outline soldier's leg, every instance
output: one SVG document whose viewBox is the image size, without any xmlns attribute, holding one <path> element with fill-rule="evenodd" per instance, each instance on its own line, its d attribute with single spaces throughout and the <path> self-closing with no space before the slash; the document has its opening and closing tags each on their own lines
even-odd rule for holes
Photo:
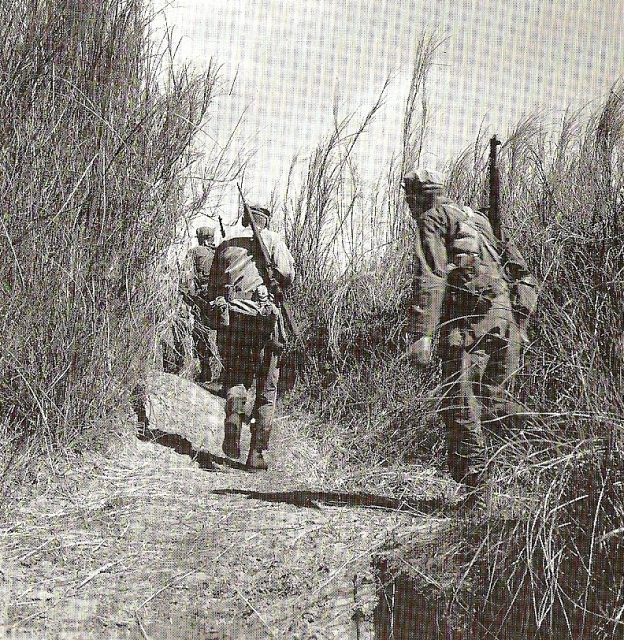
<svg viewBox="0 0 624 640">
<path fill-rule="evenodd" d="M 483 398 L 483 407 L 482 426 L 497 436 L 502 436 L 522 427 L 524 408 L 516 401 L 513 393 L 514 387 L 514 381 L 519 369 L 521 343 L 511 335 L 506 339 L 491 338 L 485 345 L 489 358 L 486 367 L 483 373 L 481 394 Z"/>
<path fill-rule="evenodd" d="M 251 383 L 248 362 L 250 355 L 245 333 L 238 322 L 233 321 L 223 335 L 223 351 L 222 355 L 224 368 L 224 389 L 226 400 L 226 406 L 224 428 L 224 441 L 222 447 L 224 454 L 235 459 L 240 456 L 240 439 L 242 427 L 245 417 L 245 409 L 247 398 L 247 390 Z"/>
<path fill-rule="evenodd" d="M 481 350 L 470 351 L 457 347 L 449 348 L 443 362 L 444 383 L 442 403 L 442 414 L 447 430 L 447 446 L 448 466 L 452 477 L 458 482 L 475 488 L 483 479 L 487 461 L 484 438 L 480 422 L 481 403 L 477 395 L 481 377 L 487 361 L 487 355 Z"/>
<path fill-rule="evenodd" d="M 252 427 L 251 442 L 247 463 L 250 467 L 258 469 L 267 469 L 267 464 L 262 453 L 268 449 L 275 411 L 279 378 L 279 355 L 273 351 L 270 347 L 266 347 L 260 354 L 256 380 L 256 395 L 253 414 L 256 420 Z"/>
</svg>

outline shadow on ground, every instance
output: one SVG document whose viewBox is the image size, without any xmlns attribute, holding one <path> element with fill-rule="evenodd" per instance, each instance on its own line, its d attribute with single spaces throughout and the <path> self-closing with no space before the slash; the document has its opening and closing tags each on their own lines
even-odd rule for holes
<svg viewBox="0 0 624 640">
<path fill-rule="evenodd" d="M 289 504 L 300 507 L 314 508 L 318 509 L 320 504 L 343 507 L 361 507 L 422 514 L 431 514 L 442 515 L 457 509 L 440 499 L 431 498 L 402 500 L 395 498 L 364 493 L 353 493 L 331 492 L 308 490 L 298 490 L 283 492 L 262 492 L 238 489 L 220 489 L 212 492 L 218 495 L 243 495 L 250 499 L 264 500 L 268 502 Z"/>
<path fill-rule="evenodd" d="M 178 434 L 169 432 L 140 425 L 137 434 L 138 439 L 142 441 L 155 443 L 165 447 L 173 449 L 176 453 L 190 457 L 193 461 L 198 463 L 199 467 L 204 470 L 217 471 L 215 464 L 229 467 L 240 470 L 251 471 L 246 465 L 239 462 L 222 456 L 218 456 L 205 451 L 195 449 L 190 441 Z"/>
</svg>

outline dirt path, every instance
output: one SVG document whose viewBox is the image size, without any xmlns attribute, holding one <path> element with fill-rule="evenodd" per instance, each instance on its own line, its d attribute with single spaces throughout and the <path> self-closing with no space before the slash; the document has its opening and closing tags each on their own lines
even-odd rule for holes
<svg viewBox="0 0 624 640">
<path fill-rule="evenodd" d="M 253 474 L 200 452 L 220 452 L 223 400 L 185 380 L 161 373 L 150 382 L 152 436 L 160 434 L 160 442 L 142 441 L 126 433 L 106 456 L 89 454 L 80 466 L 69 466 L 36 497 L 20 505 L 0 530 L 0 612 L 7 638 L 44 638 L 245 639 L 366 639 L 374 637 L 374 609 L 377 599 L 372 557 L 390 540 L 404 540 L 443 521 L 399 509 L 399 502 L 331 492 L 323 484 L 323 462 L 312 444 L 297 435 L 296 424 L 286 418 L 279 421 L 272 444 L 272 467 L 268 473 Z"/>
</svg>

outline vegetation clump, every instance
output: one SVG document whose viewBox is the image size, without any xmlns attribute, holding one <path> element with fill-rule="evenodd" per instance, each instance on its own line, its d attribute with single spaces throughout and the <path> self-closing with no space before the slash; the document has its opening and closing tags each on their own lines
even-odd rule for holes
<svg viewBox="0 0 624 640">
<path fill-rule="evenodd" d="M 39 2 L 0 2 L 0 159 L 2 166 L 0 173 L 0 322 L 4 330 L 0 353 L 0 436 L 3 442 L 0 476 L 17 469 L 16 459 L 37 458 L 40 451 L 68 445 L 96 421 L 121 404 L 131 388 L 140 380 L 153 348 L 154 329 L 162 319 L 168 287 L 158 275 L 160 265 L 175 236 L 179 221 L 197 206 L 186 194 L 187 169 L 197 158 L 192 142 L 209 106 L 215 84 L 214 68 L 199 76 L 172 62 L 170 41 L 159 42 L 150 27 L 153 18 L 142 0 L 110 0 L 92 3 L 46 0 Z"/>
</svg>

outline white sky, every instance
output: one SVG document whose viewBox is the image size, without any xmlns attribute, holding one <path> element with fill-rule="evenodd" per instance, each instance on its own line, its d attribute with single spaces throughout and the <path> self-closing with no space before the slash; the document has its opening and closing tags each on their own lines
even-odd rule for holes
<svg viewBox="0 0 624 640">
<path fill-rule="evenodd" d="M 220 66 L 223 80 L 238 74 L 232 95 L 218 99 L 209 128 L 210 134 L 223 144 L 245 109 L 245 115 L 236 140 L 243 149 L 254 152 L 245 177 L 246 190 L 255 203 L 266 202 L 276 182 L 283 180 L 293 154 L 308 154 L 332 125 L 333 104 L 337 99 L 343 115 L 371 106 L 389 74 L 394 77 L 383 109 L 365 140 L 359 157 L 365 177 L 373 179 L 384 169 L 392 152 L 400 148 L 400 124 L 414 52 L 422 30 L 435 30 L 444 41 L 437 54 L 428 89 L 431 124 L 426 144 L 428 163 L 441 166 L 473 141 L 481 125 L 502 137 L 522 115 L 537 109 L 563 111 L 569 106 L 577 107 L 603 95 L 624 70 L 624 0 L 244 0 L 175 0 L 166 11 L 167 21 L 182 42 L 179 53 L 201 68 L 211 56 Z M 235 185 L 229 187 L 227 200 L 235 203 Z"/>
</svg>

